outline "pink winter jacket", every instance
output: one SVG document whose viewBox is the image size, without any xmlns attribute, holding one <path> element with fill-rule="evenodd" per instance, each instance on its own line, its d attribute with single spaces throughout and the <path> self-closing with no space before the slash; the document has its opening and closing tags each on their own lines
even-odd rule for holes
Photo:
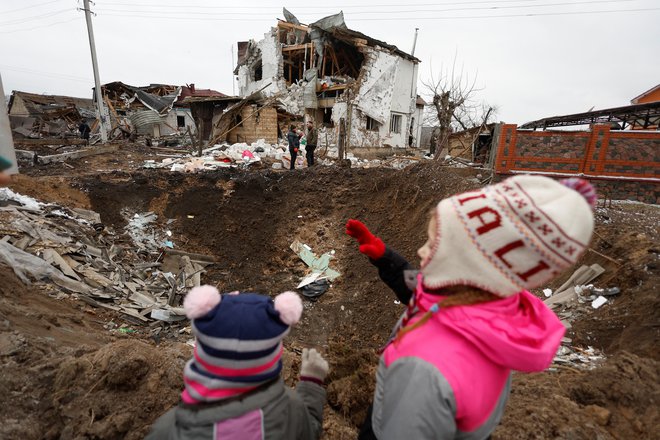
<svg viewBox="0 0 660 440">
<path fill-rule="evenodd" d="M 556 315 L 541 301 L 526 290 L 511 297 L 481 304 L 440 309 L 424 324 L 389 343 L 382 356 L 378 371 L 372 419 L 374 433 L 379 440 L 412 439 L 486 439 L 500 421 L 509 392 L 511 370 L 537 372 L 546 369 L 552 361 L 565 330 Z M 412 324 L 443 297 L 423 292 L 421 277 L 414 294 L 417 309 L 407 325 Z"/>
</svg>

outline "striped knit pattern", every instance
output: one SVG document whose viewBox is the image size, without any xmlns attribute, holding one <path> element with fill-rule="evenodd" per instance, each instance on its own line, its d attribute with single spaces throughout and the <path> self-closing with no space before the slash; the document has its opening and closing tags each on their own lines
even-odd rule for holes
<svg viewBox="0 0 660 440">
<path fill-rule="evenodd" d="M 236 396 L 254 389 L 278 377 L 282 368 L 282 340 L 289 331 L 289 327 L 279 320 L 279 313 L 274 309 L 272 300 L 268 297 L 254 294 L 243 294 L 239 295 L 224 295 L 220 303 L 204 317 L 192 320 L 192 328 L 196 338 L 196 345 L 193 358 L 186 364 L 184 371 L 185 389 L 182 394 L 182 400 L 186 403 L 191 404 L 216 401 Z"/>
</svg>

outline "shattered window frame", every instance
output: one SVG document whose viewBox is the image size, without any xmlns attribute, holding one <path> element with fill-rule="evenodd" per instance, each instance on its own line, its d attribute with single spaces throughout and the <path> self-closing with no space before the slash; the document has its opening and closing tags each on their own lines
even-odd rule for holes
<svg viewBox="0 0 660 440">
<path fill-rule="evenodd" d="M 400 134 L 401 132 L 403 118 L 403 114 L 400 114 L 392 112 L 391 114 L 390 121 L 390 126 L 389 130 L 391 134 L 392 133 Z"/>
<path fill-rule="evenodd" d="M 263 78 L 263 63 L 262 58 L 260 58 L 254 62 L 251 68 L 251 75 L 253 79 L 253 81 L 261 81 Z"/>
<path fill-rule="evenodd" d="M 185 128 L 186 124 L 185 123 L 185 115 L 176 115 L 177 121 L 177 127 L 180 128 Z"/>
<path fill-rule="evenodd" d="M 372 118 L 368 116 L 366 118 L 366 129 L 370 131 L 378 131 L 379 127 L 379 122 Z"/>
</svg>

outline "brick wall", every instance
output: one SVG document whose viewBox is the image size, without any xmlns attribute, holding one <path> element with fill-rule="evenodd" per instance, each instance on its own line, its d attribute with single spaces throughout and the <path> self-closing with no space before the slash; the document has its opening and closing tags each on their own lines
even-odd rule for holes
<svg viewBox="0 0 660 440">
<path fill-rule="evenodd" d="M 597 187 L 602 187 L 602 193 L 612 199 L 628 199 L 657 204 L 660 187 L 660 132 L 618 131 L 611 131 L 608 125 L 596 125 L 590 132 L 562 131 L 540 131 L 518 130 L 516 125 L 505 124 L 501 126 L 500 134 L 497 141 L 494 167 L 497 174 L 504 176 L 514 173 L 527 172 L 545 174 L 558 177 L 557 173 L 568 176 L 577 175 L 593 180 Z"/>
<path fill-rule="evenodd" d="M 273 144 L 277 144 L 277 112 L 275 108 L 271 107 L 263 107 L 257 110 L 256 106 L 246 106 L 241 112 L 242 124 L 230 131 L 227 135 L 227 142 L 231 143 L 244 142 L 249 144 L 263 138 L 268 143 Z"/>
</svg>

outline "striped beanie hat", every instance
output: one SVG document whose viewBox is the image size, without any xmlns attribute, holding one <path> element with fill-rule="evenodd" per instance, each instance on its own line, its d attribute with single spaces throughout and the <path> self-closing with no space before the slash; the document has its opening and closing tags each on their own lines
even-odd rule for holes
<svg viewBox="0 0 660 440">
<path fill-rule="evenodd" d="M 282 340 L 289 332 L 290 326 L 298 322 L 302 313 L 302 302 L 299 296 L 293 292 L 285 292 L 272 299 L 263 295 L 236 292 L 220 295 L 217 289 L 208 285 L 194 288 L 185 296 L 184 307 L 186 314 L 192 321 L 192 327 L 196 340 L 193 358 L 186 365 L 184 371 L 185 388 L 182 394 L 182 401 L 188 404 L 218 401 L 245 393 L 278 377 L 282 368 L 281 356 L 283 351 Z"/>
<path fill-rule="evenodd" d="M 509 178 L 500 183 L 450 197 L 441 201 L 435 211 L 435 238 L 431 253 L 422 263 L 423 285 L 430 289 L 461 285 L 473 286 L 506 298 L 521 291 L 539 287 L 573 265 L 587 248 L 594 228 L 593 208 L 597 200 L 593 186 L 586 180 L 575 178 L 558 181 L 543 176 L 522 175 Z"/>
</svg>

